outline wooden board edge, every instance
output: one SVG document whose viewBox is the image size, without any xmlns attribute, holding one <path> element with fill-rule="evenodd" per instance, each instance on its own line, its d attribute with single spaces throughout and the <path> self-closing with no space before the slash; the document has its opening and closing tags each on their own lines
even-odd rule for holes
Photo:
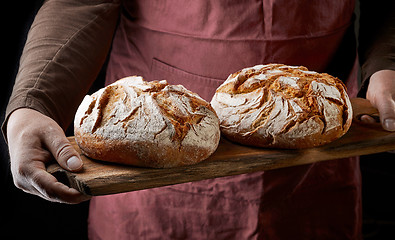
<svg viewBox="0 0 395 240">
<path fill-rule="evenodd" d="M 57 163 L 51 163 L 47 168 L 47 172 L 48 172 L 54 176 L 58 181 L 64 184 L 69 187 L 73 188 L 84 194 L 88 195 L 92 195 L 91 188 L 90 190 L 89 184 L 87 184 L 79 180 L 76 174 L 68 171 L 59 166 Z"/>
<path fill-rule="evenodd" d="M 124 175 L 118 176 L 106 182 L 103 186 L 97 185 L 97 181 L 93 186 L 89 181 L 85 183 L 93 189 L 88 193 L 95 196 L 113 194 L 130 191 L 136 191 L 146 189 L 166 186 L 215 178 L 238 175 L 247 173 L 245 170 L 247 163 L 248 173 L 272 170 L 283 168 L 299 166 L 330 160 L 339 159 L 339 157 L 333 157 L 329 155 L 323 156 L 321 152 L 317 149 L 317 151 L 311 151 L 307 154 L 300 153 L 297 158 L 291 159 L 286 157 L 280 160 L 270 160 L 270 156 L 254 157 L 242 157 L 233 159 L 230 161 L 224 160 L 222 161 L 204 162 L 197 164 L 192 167 L 181 167 L 177 169 L 152 169 L 148 172 L 152 174 L 152 178 L 144 178 L 144 175 Z M 380 148 L 374 148 L 376 153 L 392 150 L 394 145 L 385 145 Z M 206 169 L 221 169 L 214 173 L 208 173 Z M 354 157 L 346 153 L 341 158 Z M 223 169 L 224 163 L 229 163 L 229 168 Z M 240 164 L 244 165 L 242 170 L 239 170 Z M 371 155 L 373 150 L 367 150 Z M 295 150 L 291 150 L 295 155 Z M 134 186 L 133 183 L 139 183 Z"/>
</svg>

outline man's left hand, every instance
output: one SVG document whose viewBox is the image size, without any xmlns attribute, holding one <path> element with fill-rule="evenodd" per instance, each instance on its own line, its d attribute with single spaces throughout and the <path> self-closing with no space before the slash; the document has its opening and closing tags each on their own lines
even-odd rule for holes
<svg viewBox="0 0 395 240">
<path fill-rule="evenodd" d="M 395 131 L 395 71 L 391 70 L 380 70 L 371 76 L 367 91 L 366 98 L 370 101 L 372 105 L 378 109 L 380 116 L 380 120 L 383 128 L 388 131 Z M 370 122 L 375 121 L 370 117 L 366 115 L 361 118 L 361 120 L 366 122 Z"/>
</svg>

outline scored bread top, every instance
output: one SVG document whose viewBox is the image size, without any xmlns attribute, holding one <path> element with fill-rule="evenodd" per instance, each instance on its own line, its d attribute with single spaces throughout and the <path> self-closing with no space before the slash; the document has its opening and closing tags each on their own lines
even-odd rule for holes
<svg viewBox="0 0 395 240">
<path fill-rule="evenodd" d="M 144 81 L 142 77 L 133 76 L 122 79 L 98 91 L 90 96 L 85 97 L 76 114 L 74 122 L 77 141 L 82 149 L 93 158 L 104 160 L 112 159 L 101 159 L 99 151 L 106 151 L 112 143 L 119 145 L 124 145 L 131 151 L 135 152 L 139 160 L 132 159 L 130 164 L 146 165 L 144 158 L 155 155 L 154 159 L 147 159 L 156 167 L 177 166 L 178 156 L 174 156 L 177 152 L 192 146 L 196 148 L 208 149 L 209 155 L 200 152 L 201 156 L 191 156 L 181 161 L 196 161 L 200 158 L 207 157 L 216 149 L 219 141 L 219 121 L 211 105 L 196 94 L 179 85 L 169 85 L 165 80 L 148 82 Z M 105 150 L 97 149 L 89 149 L 89 143 L 83 142 L 84 134 L 97 136 L 98 140 L 109 144 L 103 147 Z M 166 163 L 171 157 L 176 162 Z"/>
<path fill-rule="evenodd" d="M 304 67 L 289 66 L 281 64 L 267 64 L 247 68 L 230 75 L 226 81 L 218 88 L 211 102 L 218 115 L 222 132 L 230 139 L 249 145 L 286 148 L 300 148 L 316 146 L 332 141 L 345 133 L 350 126 L 352 117 L 352 108 L 344 84 L 338 79 L 327 74 L 310 71 Z"/>
</svg>

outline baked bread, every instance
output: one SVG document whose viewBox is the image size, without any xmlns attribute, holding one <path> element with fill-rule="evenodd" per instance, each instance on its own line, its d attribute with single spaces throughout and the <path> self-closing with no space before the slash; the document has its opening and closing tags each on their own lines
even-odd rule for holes
<svg viewBox="0 0 395 240">
<path fill-rule="evenodd" d="M 211 103 L 219 118 L 222 133 L 230 140 L 244 144 L 262 147 L 295 149 L 313 147 L 328 143 L 344 135 L 350 127 L 352 120 L 352 111 L 351 104 L 344 85 L 340 80 L 327 74 L 310 71 L 304 67 L 287 66 L 280 64 L 267 64 L 247 68 L 230 75 L 227 79 L 216 91 Z"/>
<path fill-rule="evenodd" d="M 169 85 L 165 80 L 149 82 L 144 81 L 142 77 L 132 76 L 120 80 L 98 91 L 90 96 L 86 96 L 77 110 L 74 122 L 74 128 L 76 141 L 84 154 L 94 159 L 146 167 L 163 168 L 194 164 L 207 158 L 216 150 L 220 138 L 219 121 L 210 104 L 194 93 L 179 85 Z"/>
</svg>

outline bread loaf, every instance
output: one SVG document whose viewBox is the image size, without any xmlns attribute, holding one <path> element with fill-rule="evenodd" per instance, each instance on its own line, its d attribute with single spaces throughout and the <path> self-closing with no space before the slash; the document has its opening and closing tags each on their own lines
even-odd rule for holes
<svg viewBox="0 0 395 240">
<path fill-rule="evenodd" d="M 172 167 L 197 163 L 207 158 L 216 150 L 220 138 L 219 121 L 211 105 L 196 94 L 189 91 L 180 85 L 170 85 L 164 80 L 160 81 L 146 82 L 140 77 L 134 76 L 122 79 L 98 91 L 90 96 L 86 96 L 77 111 L 74 122 L 74 128 L 76 141 L 84 154 L 95 159 L 139 166 L 159 168 Z"/>
<path fill-rule="evenodd" d="M 222 133 L 230 140 L 244 144 L 262 147 L 281 148 L 305 148 L 317 146 L 328 143 L 344 135 L 350 127 L 352 119 L 352 111 L 351 104 L 344 85 L 340 80 L 327 74 L 310 71 L 304 67 L 287 66 L 280 64 L 268 64 L 246 68 L 229 76 L 225 82 L 217 89 L 211 103 L 219 118 Z"/>
</svg>

